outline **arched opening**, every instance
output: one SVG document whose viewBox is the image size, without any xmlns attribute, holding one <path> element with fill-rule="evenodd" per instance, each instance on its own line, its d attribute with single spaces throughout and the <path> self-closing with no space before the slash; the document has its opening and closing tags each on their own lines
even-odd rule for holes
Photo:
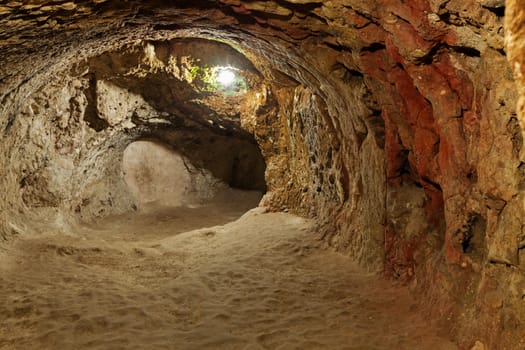
<svg viewBox="0 0 525 350">
<path fill-rule="evenodd" d="M 150 211 L 157 209 L 165 211 L 167 207 L 194 207 L 210 205 L 234 208 L 239 214 L 256 206 L 267 189 L 265 176 L 266 164 L 260 148 L 256 116 L 259 110 L 265 108 L 265 101 L 260 98 L 267 88 L 260 74 L 246 57 L 228 45 L 212 40 L 195 38 L 163 41 L 148 41 L 91 58 L 85 65 L 87 71 L 78 78 L 84 81 L 85 107 L 84 121 L 96 138 L 102 139 L 108 153 L 101 155 L 106 163 L 105 178 L 93 173 L 93 191 L 85 182 L 80 185 L 87 189 L 74 210 L 84 223 L 115 214 L 119 215 L 131 210 Z M 107 199 L 92 201 L 94 193 L 107 192 Z M 84 160 L 88 173 L 94 159 L 87 156 Z M 122 163 L 121 169 L 116 165 Z"/>
<path fill-rule="evenodd" d="M 157 142 L 142 140 L 131 143 L 124 151 L 122 168 L 125 180 L 137 202 L 137 206 L 141 209 L 156 207 L 195 207 L 213 203 L 219 203 L 223 204 L 248 200 L 246 204 L 247 209 L 256 206 L 264 193 L 266 188 L 264 180 L 264 161 L 255 145 L 229 145 L 227 140 L 213 140 L 196 146 L 191 154 L 184 155 L 165 144 Z M 202 159 L 202 155 L 208 155 L 205 163 Z M 204 167 L 198 167 L 194 164 L 205 164 Z M 250 196 L 247 192 L 253 192 Z"/>
</svg>

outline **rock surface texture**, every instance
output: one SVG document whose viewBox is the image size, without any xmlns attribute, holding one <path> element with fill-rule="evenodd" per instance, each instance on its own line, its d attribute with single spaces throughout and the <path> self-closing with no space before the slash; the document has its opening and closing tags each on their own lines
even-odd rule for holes
<svg viewBox="0 0 525 350">
<path fill-rule="evenodd" d="M 203 169 L 219 182 L 236 187 L 266 192 L 262 205 L 315 218 L 325 243 L 353 257 L 362 266 L 408 283 L 423 305 L 440 318 L 465 349 L 479 340 L 489 349 L 525 349 L 525 268 L 523 127 L 525 99 L 525 6 L 520 1 L 472 0 L 355 1 L 351 0 L 213 1 L 30 1 L 3 2 L 0 6 L 0 149 L 0 183 L 5 193 L 0 201 L 0 238 L 35 231 L 42 219 L 64 229 L 77 223 L 134 210 L 138 200 L 126 182 L 121 165 L 125 148 L 139 139 L 163 144 L 190 161 L 193 169 Z M 209 84 L 210 68 L 234 66 L 244 82 L 232 93 Z"/>
</svg>

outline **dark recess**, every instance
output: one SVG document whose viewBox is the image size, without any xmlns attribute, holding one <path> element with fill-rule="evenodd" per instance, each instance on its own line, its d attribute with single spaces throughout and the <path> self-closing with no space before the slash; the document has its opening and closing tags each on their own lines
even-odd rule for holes
<svg viewBox="0 0 525 350">
<path fill-rule="evenodd" d="M 476 213 L 472 213 L 468 215 L 467 223 L 462 227 L 461 232 L 462 236 L 461 243 L 463 253 L 473 255 L 481 258 L 484 253 L 484 239 L 486 227 L 486 223 L 483 217 Z"/>
<path fill-rule="evenodd" d="M 16 119 L 16 118 L 15 114 L 13 114 L 8 118 L 6 126 L 4 130 L 4 135 L 7 135 L 11 129 Z"/>
<path fill-rule="evenodd" d="M 98 132 L 103 130 L 109 127 L 109 124 L 106 120 L 99 118 L 98 114 L 97 101 L 97 96 L 96 85 L 97 81 L 95 76 L 96 75 L 92 74 L 89 80 L 89 86 L 86 92 L 87 104 L 84 116 L 84 119 L 88 126 Z"/>
<path fill-rule="evenodd" d="M 385 49 L 387 47 L 382 43 L 374 43 L 370 45 L 362 48 L 361 51 L 362 52 L 374 52 Z"/>
<path fill-rule="evenodd" d="M 459 46 L 452 46 L 451 49 L 455 52 L 463 54 L 470 57 L 481 57 L 481 52 L 478 50 L 474 48 Z"/>
<path fill-rule="evenodd" d="M 498 17 L 504 17 L 505 13 L 505 6 L 501 6 L 503 7 L 494 8 L 488 7 L 483 7 L 487 10 L 493 13 Z"/>
</svg>

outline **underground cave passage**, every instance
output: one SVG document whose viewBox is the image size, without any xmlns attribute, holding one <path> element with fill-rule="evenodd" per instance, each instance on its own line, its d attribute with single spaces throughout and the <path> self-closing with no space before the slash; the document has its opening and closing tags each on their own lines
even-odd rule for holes
<svg viewBox="0 0 525 350">
<path fill-rule="evenodd" d="M 211 138 L 210 144 L 192 149 L 190 156 L 195 158 L 206 155 L 206 168 L 196 168 L 191 160 L 162 144 L 150 141 L 137 141 L 132 143 L 125 149 L 123 157 L 123 169 L 125 180 L 137 201 L 140 210 L 144 206 L 162 206 L 166 207 L 197 206 L 214 201 L 235 201 L 236 192 L 254 191 L 253 196 L 260 199 L 265 191 L 264 174 L 264 161 L 257 148 L 251 143 L 241 144 L 244 148 L 233 147 L 227 143 L 217 144 L 217 140 Z M 216 151 L 221 148 L 225 148 L 227 152 L 220 152 L 220 158 Z M 199 163 L 203 160 L 195 159 L 194 161 Z"/>
<path fill-rule="evenodd" d="M 110 130 L 117 135 L 100 135 L 110 151 L 105 154 L 103 163 L 113 168 L 121 158 L 122 169 L 96 169 L 106 178 L 91 180 L 99 185 L 108 186 L 108 173 L 116 176 L 109 186 L 120 183 L 116 188 L 108 188 L 108 198 L 95 202 L 97 213 L 89 209 L 93 198 L 83 198 L 75 211 L 81 220 L 86 222 L 124 212 L 128 209 L 143 211 L 160 210 L 164 212 L 170 207 L 189 215 L 180 207 L 227 206 L 244 211 L 256 206 L 266 191 L 265 174 L 266 165 L 255 137 L 253 114 L 255 108 L 264 108 L 257 99 L 263 87 L 259 73 L 245 57 L 229 46 L 215 41 L 195 38 L 166 41 L 148 42 L 98 56 L 88 62 L 88 72 L 84 74 L 87 93 L 84 120 L 90 128 L 99 133 Z M 94 165 L 86 163 L 87 174 Z M 98 146 L 94 152 L 100 152 Z M 93 160 L 87 157 L 86 162 Z"/>
<path fill-rule="evenodd" d="M 338 349 L 521 350 L 525 348 L 525 195 L 523 136 L 525 6 L 518 0 L 321 1 L 317 0 L 205 0 L 201 1 L 33 0 L 0 3 L 0 187 L 0 349 Z"/>
</svg>

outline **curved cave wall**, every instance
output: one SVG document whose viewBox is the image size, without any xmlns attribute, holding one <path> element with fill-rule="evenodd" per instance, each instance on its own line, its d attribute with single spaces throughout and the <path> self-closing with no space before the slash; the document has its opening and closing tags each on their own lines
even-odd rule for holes
<svg viewBox="0 0 525 350">
<path fill-rule="evenodd" d="M 166 144 L 156 141 L 140 140 L 129 144 L 123 152 L 122 161 L 122 168 L 124 179 L 134 199 L 134 206 L 140 209 L 156 210 L 160 207 L 172 207 L 187 206 L 192 207 L 205 205 L 213 201 L 233 200 L 232 196 L 236 189 L 248 189 L 261 194 L 265 187 L 264 180 L 264 164 L 255 164 L 260 169 L 250 167 L 253 162 L 261 159 L 250 159 L 250 153 L 243 152 L 244 158 L 217 158 L 208 164 L 218 166 L 229 179 L 223 179 L 216 177 L 212 171 L 203 167 L 197 168 L 192 160 Z M 209 153 L 218 143 L 215 139 L 212 145 L 206 145 L 199 150 Z M 261 183 L 256 183 L 257 177 L 263 178 Z M 229 145 L 227 141 L 219 146 Z M 236 153 L 228 152 L 228 156 Z M 260 171 L 254 174 L 255 169 Z"/>
<path fill-rule="evenodd" d="M 49 4 L 13 2 L 0 6 L 0 33 L 3 63 L 0 69 L 1 178 L 4 195 L 0 203 L 2 238 L 37 230 L 43 221 L 62 227 L 133 209 L 136 201 L 125 182 L 121 167 L 124 150 L 134 141 L 147 140 L 163 143 L 184 156 L 193 155 L 192 164 L 233 185 L 267 192 L 260 204 L 315 218 L 325 244 L 350 255 L 364 267 L 408 283 L 423 305 L 444 320 L 447 327 L 466 348 L 479 338 L 491 349 L 522 349 L 524 345 L 525 315 L 522 302 L 525 292 L 523 244 L 523 142 L 522 5 L 517 1 L 480 0 L 346 1 L 287 0 L 283 1 L 248 1 L 228 0 L 189 2 L 81 0 Z M 232 65 L 240 68 L 249 88 L 240 97 L 210 93 L 194 66 Z M 218 155 L 191 153 L 195 146 L 213 142 Z M 233 163 L 246 167 L 233 176 Z M 210 159 L 227 159 L 226 163 L 212 163 Z"/>
</svg>

